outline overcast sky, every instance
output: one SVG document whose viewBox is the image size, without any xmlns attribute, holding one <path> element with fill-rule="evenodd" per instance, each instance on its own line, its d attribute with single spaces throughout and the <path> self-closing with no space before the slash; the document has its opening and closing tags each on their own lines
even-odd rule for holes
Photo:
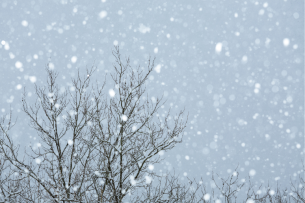
<svg viewBox="0 0 305 203">
<path fill-rule="evenodd" d="M 0 56 L 1 60 L 0 77 L 0 110 L 2 115 L 8 113 L 9 107 L 13 107 L 13 116 L 19 119 L 12 133 L 17 142 L 22 144 L 37 143 L 37 134 L 29 128 L 27 119 L 21 109 L 21 95 L 24 87 L 27 88 L 29 102 L 34 102 L 33 86 L 46 84 L 44 67 L 49 62 L 60 75 L 60 84 L 64 87 L 69 87 L 70 78 L 77 74 L 77 69 L 84 70 L 94 64 L 99 68 L 96 77 L 102 81 L 105 73 L 112 71 L 113 58 L 111 52 L 115 44 L 120 46 L 122 55 L 130 56 L 133 66 L 144 66 L 149 56 L 156 57 L 155 68 L 147 88 L 148 93 L 151 97 L 164 96 L 168 101 L 161 113 L 172 106 L 174 114 L 184 108 L 189 114 L 189 121 L 185 133 L 183 143 L 164 155 L 165 160 L 163 164 L 155 166 L 155 170 L 174 170 L 182 176 L 203 177 L 208 181 L 212 171 L 220 173 L 225 177 L 230 174 L 239 163 L 240 176 L 245 177 L 249 174 L 258 182 L 279 181 L 287 186 L 289 179 L 301 172 L 302 153 L 304 146 L 304 10 L 303 0 L 269 0 L 223 1 L 219 0 L 181 1 L 130 1 L 97 0 L 87 1 L 67 0 L 41 1 L 24 1 L 0 0 Z"/>
</svg>

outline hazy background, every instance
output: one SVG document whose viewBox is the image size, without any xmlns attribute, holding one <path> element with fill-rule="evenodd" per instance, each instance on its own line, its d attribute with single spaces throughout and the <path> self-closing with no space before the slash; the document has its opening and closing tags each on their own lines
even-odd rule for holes
<svg viewBox="0 0 305 203">
<path fill-rule="evenodd" d="M 28 121 L 21 109 L 21 96 L 24 86 L 28 91 L 29 102 L 34 102 L 33 82 L 39 85 L 45 84 L 46 75 L 43 67 L 49 62 L 60 74 L 60 84 L 64 87 L 69 87 L 71 78 L 76 74 L 78 68 L 82 70 L 95 64 L 99 69 L 94 76 L 102 82 L 106 71 L 112 71 L 113 58 L 111 52 L 114 45 L 120 45 L 122 55 L 130 56 L 133 65 L 144 66 L 149 56 L 156 57 L 155 68 L 147 90 L 150 96 L 160 96 L 164 94 L 167 104 L 163 111 L 173 105 L 173 114 L 184 108 L 189 112 L 189 122 L 185 133 L 184 142 L 171 151 L 164 154 L 165 161 L 160 166 L 155 166 L 155 170 L 174 171 L 182 177 L 203 177 L 208 183 L 212 170 L 219 173 L 224 177 L 231 174 L 239 163 L 240 177 L 253 176 L 256 182 L 278 181 L 287 187 L 290 178 L 301 172 L 304 146 L 304 6 L 301 0 L 241 1 L 202 0 L 198 1 L 114 1 L 110 0 L 96 1 L 59 0 L 49 1 L 22 1 L 0 0 L 0 56 L 1 60 L 0 77 L 0 110 L 2 115 L 7 114 L 11 105 L 14 117 L 18 117 L 18 122 L 11 134 L 21 144 L 37 143 L 36 132 L 28 128 Z"/>
</svg>

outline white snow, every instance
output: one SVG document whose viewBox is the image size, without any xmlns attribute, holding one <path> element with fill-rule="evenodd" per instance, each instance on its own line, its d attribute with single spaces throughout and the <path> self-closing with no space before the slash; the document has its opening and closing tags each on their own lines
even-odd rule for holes
<svg viewBox="0 0 305 203">
<path fill-rule="evenodd" d="M 77 57 L 76 56 L 72 56 L 71 58 L 71 62 L 74 63 L 76 63 L 77 59 Z"/>
<path fill-rule="evenodd" d="M 28 26 L 28 22 L 25 20 L 24 20 L 21 22 L 22 26 L 27 27 Z"/>
<path fill-rule="evenodd" d="M 248 61 L 248 57 L 244 55 L 242 58 L 242 62 L 245 63 Z"/>
<path fill-rule="evenodd" d="M 19 69 L 23 67 L 23 64 L 19 61 L 18 60 L 15 64 L 15 67 Z"/>
<path fill-rule="evenodd" d="M 94 174 L 99 177 L 102 177 L 101 173 L 99 171 L 95 171 Z"/>
<path fill-rule="evenodd" d="M 155 47 L 154 49 L 154 53 L 157 54 L 158 52 L 158 47 Z"/>
<path fill-rule="evenodd" d="M 146 184 L 150 184 L 152 182 L 152 178 L 148 176 L 145 176 L 146 182 Z"/>
<path fill-rule="evenodd" d="M 39 158 L 36 158 L 35 161 L 38 165 L 39 164 L 43 161 Z"/>
<path fill-rule="evenodd" d="M 269 193 L 272 197 L 275 193 L 275 191 L 274 190 L 270 190 Z"/>
<path fill-rule="evenodd" d="M 128 117 L 126 115 L 122 115 L 121 118 L 124 122 L 127 121 Z"/>
<path fill-rule="evenodd" d="M 99 17 L 102 19 L 106 17 L 107 15 L 107 11 L 102 11 L 99 13 Z"/>
<path fill-rule="evenodd" d="M 146 34 L 144 33 L 150 32 L 150 28 L 142 24 L 140 24 L 138 29 L 141 33 Z"/>
<path fill-rule="evenodd" d="M 110 89 L 109 92 L 110 97 L 114 97 L 115 95 L 115 91 L 112 89 Z"/>
<path fill-rule="evenodd" d="M 19 83 L 16 87 L 17 90 L 20 90 L 22 87 L 21 83 L 20 85 Z"/>
<path fill-rule="evenodd" d="M 249 172 L 250 177 L 251 176 L 254 176 L 256 173 L 257 172 L 253 169 L 252 168 Z"/>
<path fill-rule="evenodd" d="M 133 132 L 137 130 L 137 127 L 135 126 L 133 126 L 132 129 Z"/>
<path fill-rule="evenodd" d="M 246 203 L 255 203 L 255 201 L 251 199 L 248 199 Z"/>
<path fill-rule="evenodd" d="M 215 49 L 216 53 L 220 53 L 222 50 L 222 45 L 223 47 L 222 42 L 221 44 L 220 42 L 216 44 Z"/>
<path fill-rule="evenodd" d="M 30 81 L 33 83 L 35 83 L 37 80 L 38 79 L 34 76 L 29 76 Z"/>
<path fill-rule="evenodd" d="M 285 47 L 289 46 L 290 42 L 291 41 L 287 38 L 283 39 L 283 44 Z"/>
<path fill-rule="evenodd" d="M 204 199 L 205 201 L 209 201 L 210 199 L 210 193 L 209 195 L 208 193 L 204 195 Z"/>
<path fill-rule="evenodd" d="M 161 65 L 159 64 L 153 69 L 158 73 L 162 72 L 161 71 Z"/>
<path fill-rule="evenodd" d="M 135 177 L 131 175 L 130 177 L 130 181 L 133 186 L 134 186 L 138 183 L 137 182 L 134 178 Z"/>
</svg>

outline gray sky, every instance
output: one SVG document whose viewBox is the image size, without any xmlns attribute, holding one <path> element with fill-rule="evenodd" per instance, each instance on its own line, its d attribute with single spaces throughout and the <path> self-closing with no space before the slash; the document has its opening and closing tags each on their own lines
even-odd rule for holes
<svg viewBox="0 0 305 203">
<path fill-rule="evenodd" d="M 0 55 L 1 59 L 0 80 L 0 107 L 1 115 L 7 113 L 10 105 L 19 122 L 11 133 L 21 144 L 38 143 L 35 132 L 29 129 L 25 115 L 21 111 L 21 96 L 23 87 L 27 86 L 29 101 L 34 102 L 33 82 L 39 85 L 45 84 L 45 66 L 50 60 L 56 71 L 60 72 L 60 84 L 64 87 L 68 87 L 71 77 L 77 73 L 77 68 L 84 70 L 86 66 L 97 65 L 99 69 L 96 76 L 102 81 L 106 72 L 112 70 L 113 58 L 111 54 L 114 45 L 120 45 L 122 55 L 130 56 L 133 65 L 144 65 L 149 55 L 156 58 L 156 67 L 147 89 L 150 96 L 161 96 L 163 93 L 167 102 L 164 111 L 173 105 L 173 114 L 184 108 L 189 114 L 189 121 L 184 138 L 184 142 L 171 151 L 164 154 L 165 160 L 162 165 L 155 166 L 155 170 L 174 170 L 182 176 L 202 177 L 209 181 L 211 169 L 225 177 L 232 173 L 238 163 L 242 178 L 250 174 L 257 181 L 277 180 L 286 185 L 291 177 L 300 172 L 304 146 L 304 8 L 302 0 L 276 0 L 262 1 L 258 0 L 236 1 L 207 0 L 195 1 L 113 1 L 109 0 L 97 1 L 56 0 L 52 1 L 15 1 L 1 0 L 0 5 Z"/>
</svg>

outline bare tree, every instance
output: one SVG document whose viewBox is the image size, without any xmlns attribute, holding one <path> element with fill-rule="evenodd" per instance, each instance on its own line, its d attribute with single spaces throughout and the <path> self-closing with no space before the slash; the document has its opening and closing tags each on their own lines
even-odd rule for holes
<svg viewBox="0 0 305 203">
<path fill-rule="evenodd" d="M 233 174 L 231 175 L 227 178 L 226 179 L 222 178 L 217 174 L 219 180 L 221 180 L 221 184 L 217 183 L 216 179 L 215 178 L 213 173 L 212 175 L 212 179 L 215 184 L 215 185 L 221 194 L 225 199 L 225 203 L 230 203 L 234 201 L 236 201 L 238 192 L 244 187 L 245 183 L 239 183 L 238 180 L 239 176 L 239 172 L 237 171 L 238 167 L 239 166 L 237 166 Z"/>
<path fill-rule="evenodd" d="M 183 110 L 175 117 L 170 117 L 170 110 L 164 118 L 158 114 L 159 108 L 163 105 L 162 99 L 156 98 L 154 101 L 145 95 L 145 84 L 154 67 L 154 60 L 149 59 L 147 63 L 147 73 L 140 66 L 136 68 L 131 68 L 129 57 L 123 64 L 119 50 L 117 47 L 113 53 L 116 60 L 114 67 L 115 72 L 111 74 L 112 82 L 114 83 L 116 94 L 111 98 L 100 111 L 101 105 L 99 100 L 95 99 L 96 109 L 96 114 L 92 116 L 93 120 L 91 131 L 93 136 L 97 138 L 97 148 L 99 155 L 96 178 L 102 180 L 99 182 L 95 182 L 94 186 L 101 199 L 112 202 L 121 202 L 127 194 L 131 194 L 138 188 L 144 187 L 147 184 L 156 176 L 152 169 L 154 164 L 159 163 L 161 160 L 158 154 L 161 151 L 166 151 L 171 149 L 178 143 L 182 141 L 182 133 L 186 125 L 182 118 Z"/>
<path fill-rule="evenodd" d="M 200 199 L 199 193 L 202 186 L 194 180 L 192 182 L 189 178 L 188 183 L 182 184 L 177 176 L 169 174 L 161 178 L 159 178 L 153 183 L 147 184 L 142 191 L 142 193 L 137 195 L 132 202 L 152 203 L 163 202 L 173 203 L 184 202 L 194 203 L 201 202 L 202 198 Z"/>
<path fill-rule="evenodd" d="M 19 199 L 20 196 L 23 192 L 23 188 L 22 188 L 25 177 L 22 177 L 18 172 L 14 171 L 11 165 L 4 155 L 3 157 L 3 151 L 0 150 L 0 199 L 0 203 L 10 202 L 13 201 L 17 202 L 20 198 Z M 6 133 L 14 126 L 14 122 L 13 124 L 10 115 L 6 116 L 6 117 L 2 116 L 0 122 L 1 131 L 5 133 Z"/>
<path fill-rule="evenodd" d="M 203 182 L 189 179 L 187 183 L 181 184 L 178 176 L 157 174 L 153 166 L 163 160 L 159 153 L 170 150 L 182 141 L 183 132 L 188 118 L 184 118 L 184 111 L 180 111 L 176 116 L 171 115 L 170 110 L 160 113 L 160 108 L 165 108 L 162 98 L 150 98 L 146 92 L 147 81 L 154 68 L 154 60 L 149 58 L 146 64 L 146 68 L 139 67 L 131 67 L 129 58 L 122 59 L 118 46 L 112 51 L 115 59 L 114 69 L 109 81 L 104 80 L 101 85 L 91 82 L 93 74 L 96 74 L 96 67 L 89 68 L 82 77 L 79 71 L 68 89 L 59 88 L 57 79 L 58 73 L 46 66 L 47 79 L 46 86 L 35 86 L 36 101 L 33 105 L 27 102 L 25 89 L 22 101 L 23 111 L 28 117 L 30 126 L 36 131 L 39 137 L 39 143 L 26 149 L 24 153 L 20 153 L 19 146 L 15 144 L 9 130 L 15 125 L 12 121 L 12 112 L 0 120 L 0 202 L 52 202 L 56 203 L 65 202 L 111 202 L 120 203 L 125 201 L 149 203 L 174 202 L 203 203 L 219 203 L 223 199 L 225 203 L 238 202 L 250 203 L 255 202 L 266 203 L 281 202 L 285 203 L 296 202 L 304 202 L 304 179 L 300 178 L 300 183 L 291 184 L 291 193 L 287 190 L 281 191 L 278 186 L 274 192 L 269 187 L 263 192 L 252 184 L 249 176 L 249 183 L 245 201 L 241 201 L 238 197 L 247 182 L 239 182 L 238 168 L 226 179 L 212 175 L 212 180 L 217 188 L 208 192 Z M 109 92 L 110 97 L 103 93 L 106 84 L 111 84 L 112 88 Z"/>
<path fill-rule="evenodd" d="M 250 201 L 257 202 L 264 202 L 267 197 L 268 197 L 270 190 L 270 188 L 268 188 L 264 193 L 262 190 L 262 185 L 258 186 L 256 189 L 251 181 L 250 177 L 248 177 L 249 182 L 246 197 L 246 201 L 244 202 L 252 202 Z"/>
<path fill-rule="evenodd" d="M 305 182 L 304 178 L 299 175 L 297 181 L 292 181 L 291 179 L 291 191 L 292 195 L 291 195 L 295 202 L 301 203 L 305 203 Z M 303 162 L 303 173 L 305 169 Z"/>
<path fill-rule="evenodd" d="M 26 150 L 22 158 L 19 153 L 19 147 L 15 145 L 7 130 L 6 131 L 1 123 L 1 149 L 5 159 L 9 161 L 16 171 L 20 174 L 30 178 L 30 184 L 37 186 L 29 188 L 33 191 L 33 197 L 27 197 L 26 201 L 75 202 L 122 202 L 128 193 L 132 195 L 136 189 L 140 188 L 151 182 L 156 175 L 152 170 L 153 164 L 160 162 L 159 152 L 168 150 L 174 147 L 176 143 L 181 142 L 181 136 L 186 124 L 182 119 L 183 110 L 175 117 L 170 117 L 170 112 L 162 119 L 156 115 L 162 104 L 161 99 L 151 100 L 145 96 L 145 83 L 153 70 L 154 60 L 148 59 L 146 72 L 140 67 L 133 69 L 130 65 L 129 57 L 123 64 L 118 46 L 112 54 L 117 58 L 114 67 L 114 73 L 110 76 L 115 84 L 116 95 L 108 99 L 102 95 L 103 87 L 99 87 L 97 82 L 93 87 L 90 80 L 95 68 L 89 69 L 84 77 L 81 77 L 79 72 L 76 78 L 72 80 L 72 85 L 69 90 L 61 91 L 56 81 L 58 74 L 47 66 L 46 70 L 48 76 L 46 88 L 35 85 L 37 99 L 35 105 L 29 105 L 26 99 L 26 90 L 22 99 L 23 109 L 30 121 L 30 126 L 35 129 L 40 138 L 40 142 L 37 149 Z"/>
<path fill-rule="evenodd" d="M 95 69 L 88 70 L 85 78 L 82 79 L 78 74 L 77 78 L 72 81 L 73 84 L 69 92 L 61 92 L 56 82 L 57 74 L 47 66 L 46 70 L 48 75 L 47 83 L 47 87 L 39 87 L 35 85 L 37 100 L 33 106 L 27 104 L 25 90 L 22 101 L 23 105 L 23 109 L 30 121 L 30 126 L 36 130 L 40 140 L 38 149 L 27 149 L 23 158 L 19 157 L 19 147 L 15 145 L 10 135 L 4 129 L 1 124 L 2 136 L 2 142 L 1 149 L 5 158 L 12 164 L 18 172 L 31 178 L 29 183 L 37 187 L 31 187 L 33 197 L 28 197 L 27 201 L 53 200 L 53 202 L 66 201 L 82 201 L 85 193 L 90 186 L 91 177 L 89 173 L 90 163 L 92 161 L 94 148 L 92 147 L 94 139 L 90 135 L 87 124 L 91 121 L 94 113 L 94 106 L 90 99 L 91 93 L 89 88 L 90 76 Z M 83 138 L 89 136 L 88 140 L 84 141 Z"/>
</svg>

